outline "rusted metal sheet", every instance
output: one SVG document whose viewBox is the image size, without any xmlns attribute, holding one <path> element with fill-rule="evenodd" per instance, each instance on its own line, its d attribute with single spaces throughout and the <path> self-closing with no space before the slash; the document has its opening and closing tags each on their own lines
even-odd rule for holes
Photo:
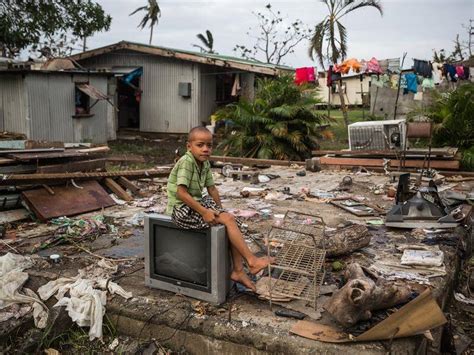
<svg viewBox="0 0 474 355">
<path fill-rule="evenodd" d="M 108 177 L 118 177 L 122 176 L 131 179 L 162 177 L 167 177 L 172 169 L 170 167 L 165 169 L 137 170 L 106 172 L 96 172 L 84 173 L 78 172 L 74 173 L 46 174 L 34 174 L 0 175 L 0 186 L 15 186 L 38 184 L 49 184 L 55 182 L 67 181 L 72 179 L 77 180 L 90 180 L 94 179 L 96 180 Z"/>
<path fill-rule="evenodd" d="M 108 100 L 108 99 L 107 95 L 103 93 L 99 90 L 93 86 L 89 84 L 81 84 L 76 87 L 90 97 L 97 100 Z"/>
<path fill-rule="evenodd" d="M 115 203 L 100 184 L 96 181 L 87 181 L 80 183 L 80 189 L 73 186 L 57 186 L 51 187 L 55 195 L 51 195 L 48 191 L 43 188 L 33 190 L 25 191 L 22 194 L 24 200 L 30 208 L 40 220 L 44 221 L 53 218 L 63 216 L 71 216 L 83 213 L 97 210 L 114 205 Z"/>
<path fill-rule="evenodd" d="M 107 160 L 104 157 L 103 159 L 85 160 L 68 162 L 63 164 L 59 164 L 49 165 L 43 166 L 35 167 L 35 172 L 42 174 L 61 173 L 82 172 L 93 171 L 99 169 L 105 169 L 105 165 Z M 1 166 L 0 169 L 1 172 Z"/>
</svg>

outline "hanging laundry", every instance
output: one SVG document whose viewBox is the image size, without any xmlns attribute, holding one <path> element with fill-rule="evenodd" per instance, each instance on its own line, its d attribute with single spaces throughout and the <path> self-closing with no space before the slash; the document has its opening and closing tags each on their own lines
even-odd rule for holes
<svg viewBox="0 0 474 355">
<path fill-rule="evenodd" d="M 340 73 L 336 72 L 334 72 L 334 66 L 330 65 L 327 74 L 327 87 L 331 87 L 333 83 L 334 82 L 340 80 L 341 78 L 342 77 Z"/>
<path fill-rule="evenodd" d="M 400 89 L 403 89 L 403 93 L 405 94 L 405 90 L 407 90 L 407 82 L 406 77 L 405 75 L 401 75 L 400 80 Z"/>
<path fill-rule="evenodd" d="M 424 78 L 421 85 L 422 85 L 423 92 L 426 89 L 433 89 L 435 87 L 435 83 L 434 78 Z"/>
<path fill-rule="evenodd" d="M 382 74 L 382 70 L 377 59 L 374 57 L 372 57 L 370 61 L 367 62 L 367 66 L 366 71 L 368 73 L 373 73 Z"/>
<path fill-rule="evenodd" d="M 439 63 L 433 62 L 432 65 L 432 77 L 435 85 L 439 85 L 441 83 L 442 79 L 442 65 Z"/>
<path fill-rule="evenodd" d="M 400 58 L 391 58 L 387 60 L 388 62 L 388 66 L 387 70 L 392 73 L 399 73 L 400 71 Z"/>
<path fill-rule="evenodd" d="M 240 81 L 240 75 L 238 74 L 236 74 L 234 78 L 234 82 L 231 91 L 231 96 L 236 97 L 234 96 L 238 96 L 240 93 L 241 88 Z"/>
<path fill-rule="evenodd" d="M 383 59 L 385 60 L 379 60 L 378 62 L 382 73 L 386 73 L 388 69 L 388 59 Z"/>
<path fill-rule="evenodd" d="M 295 80 L 294 80 L 297 85 L 300 85 L 307 82 L 314 82 L 315 80 L 315 72 L 314 67 L 303 67 L 301 68 L 297 68 L 295 72 Z"/>
<path fill-rule="evenodd" d="M 414 62 L 413 69 L 415 73 L 421 75 L 425 77 L 431 78 L 432 74 L 432 67 L 429 61 L 423 60 L 414 59 Z"/>
<path fill-rule="evenodd" d="M 457 82 L 457 78 L 456 69 L 453 65 L 449 64 L 444 64 L 443 69 L 444 73 L 445 71 L 445 76 L 451 80 L 453 82 Z"/>
<path fill-rule="evenodd" d="M 406 94 L 410 92 L 415 93 L 417 93 L 417 76 L 413 73 L 409 73 L 404 75 L 406 82 L 406 88 L 404 88 L 404 94 Z"/>
<path fill-rule="evenodd" d="M 362 65 L 361 64 L 357 59 L 352 58 L 344 61 L 342 64 L 334 66 L 335 72 L 339 72 L 342 74 L 346 74 L 351 70 L 354 72 L 359 73 Z"/>
<path fill-rule="evenodd" d="M 464 79 L 464 67 L 462 66 L 456 66 L 456 73 L 459 79 Z"/>
<path fill-rule="evenodd" d="M 469 80 L 470 78 L 470 68 L 468 66 L 464 66 L 464 78 L 465 80 Z"/>
</svg>

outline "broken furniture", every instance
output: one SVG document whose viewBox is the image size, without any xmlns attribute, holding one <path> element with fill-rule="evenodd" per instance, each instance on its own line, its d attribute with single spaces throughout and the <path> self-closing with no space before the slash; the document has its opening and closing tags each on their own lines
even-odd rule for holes
<svg viewBox="0 0 474 355">
<path fill-rule="evenodd" d="M 412 293 L 411 289 L 405 283 L 399 282 L 400 283 L 386 281 L 380 278 L 376 282 L 365 275 L 363 270 L 359 264 L 354 263 L 347 266 L 345 273 L 346 284 L 342 288 L 335 292 L 329 300 L 325 303 L 324 307 L 343 327 L 350 327 L 362 320 L 369 320 L 372 316 L 372 311 L 390 308 L 398 304 L 404 303 L 408 301 Z"/>
<path fill-rule="evenodd" d="M 413 197 L 407 197 L 410 196 L 408 189 L 409 174 L 405 174 L 400 177 L 396 195 L 396 203 L 387 214 L 385 223 L 387 227 L 408 228 L 454 228 L 463 220 L 465 216 L 460 208 L 457 208 L 449 210 L 443 203 L 439 197 L 436 185 L 431 181 L 428 187 L 420 187 Z"/>
<path fill-rule="evenodd" d="M 375 208 L 364 203 L 360 201 L 350 198 L 345 198 L 343 199 L 334 199 L 329 202 L 335 206 L 343 209 L 359 217 L 373 216 L 382 211 L 374 209 Z"/>
<path fill-rule="evenodd" d="M 275 256 L 275 263 L 268 265 L 268 290 L 269 300 L 281 298 L 298 299 L 308 301 L 316 309 L 318 299 L 325 272 L 324 267 L 325 253 L 323 234 L 325 225 L 323 219 L 319 216 L 293 211 L 287 211 L 283 220 L 279 226 L 273 226 L 268 237 L 267 254 Z"/>
</svg>

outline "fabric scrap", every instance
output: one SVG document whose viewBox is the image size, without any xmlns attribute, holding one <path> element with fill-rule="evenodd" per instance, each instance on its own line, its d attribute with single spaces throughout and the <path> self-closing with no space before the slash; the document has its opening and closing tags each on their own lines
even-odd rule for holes
<svg viewBox="0 0 474 355">
<path fill-rule="evenodd" d="M 408 73 L 404 75 L 404 77 L 406 81 L 406 88 L 404 88 L 404 94 L 406 94 L 410 92 L 415 93 L 417 93 L 417 76 L 413 73 Z"/>
<path fill-rule="evenodd" d="M 425 60 L 414 59 L 414 62 L 413 69 L 415 73 L 421 75 L 421 76 L 431 78 L 432 74 L 432 68 L 431 63 Z"/>
<path fill-rule="evenodd" d="M 382 74 L 382 70 L 377 59 L 374 57 L 372 57 L 367 63 L 367 67 L 366 72 L 369 73 L 375 73 Z"/>
<path fill-rule="evenodd" d="M 297 85 L 300 85 L 304 83 L 310 82 L 314 82 L 315 80 L 315 68 L 313 67 L 300 67 L 302 68 L 297 68 L 295 71 L 295 80 L 294 80 Z"/>
</svg>

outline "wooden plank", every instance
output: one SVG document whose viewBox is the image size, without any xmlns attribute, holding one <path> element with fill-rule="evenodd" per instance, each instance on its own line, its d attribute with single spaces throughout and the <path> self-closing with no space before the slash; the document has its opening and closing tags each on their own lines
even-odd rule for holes
<svg viewBox="0 0 474 355">
<path fill-rule="evenodd" d="M 50 152 L 28 153 L 18 153 L 8 154 L 7 157 L 13 159 L 17 161 L 24 161 L 39 160 L 50 159 L 67 158 L 71 158 L 87 156 L 88 154 L 77 151 L 59 151 L 55 152 Z"/>
<path fill-rule="evenodd" d="M 25 142 L 25 147 L 26 149 L 45 148 L 65 148 L 65 144 L 63 142 L 57 141 L 45 141 L 29 140 Z"/>
<path fill-rule="evenodd" d="M 145 163 L 145 158 L 144 156 L 123 154 L 124 155 L 119 155 L 107 156 L 107 160 L 108 162 L 127 163 Z"/>
<path fill-rule="evenodd" d="M 15 174 L 32 173 L 36 172 L 36 166 L 32 164 L 20 164 L 20 165 L 0 166 L 0 174 Z"/>
<path fill-rule="evenodd" d="M 105 169 L 106 161 L 108 160 L 101 158 L 103 159 L 86 160 L 67 162 L 68 163 L 50 165 L 42 166 L 37 167 L 36 172 L 42 174 L 63 173 L 82 172 L 93 171 L 99 169 Z"/>
<path fill-rule="evenodd" d="M 13 159 L 3 158 L 0 158 L 0 165 L 5 165 L 14 164 L 17 162 Z"/>
<path fill-rule="evenodd" d="M 332 157 L 328 157 L 320 157 L 320 161 L 321 165 L 355 166 L 374 167 L 383 167 L 384 162 L 383 159 L 377 158 L 369 159 L 371 158 L 352 158 Z M 460 161 L 451 160 L 431 160 L 430 167 L 436 169 L 441 169 L 458 170 L 460 166 Z M 405 160 L 405 167 L 410 168 L 423 168 L 423 160 Z M 390 161 L 390 167 L 397 167 L 400 165 L 400 161 L 395 159 Z"/>
<path fill-rule="evenodd" d="M 85 181 L 80 184 L 80 189 L 73 186 L 57 186 L 53 187 L 54 195 L 52 195 L 43 188 L 33 190 L 25 191 L 22 194 L 24 200 L 30 208 L 40 220 L 44 221 L 53 218 L 63 216 L 71 216 L 87 212 L 98 210 L 114 205 L 115 203 L 100 184 L 96 181 Z"/>
<path fill-rule="evenodd" d="M 2 225 L 6 223 L 10 223 L 20 221 L 28 218 L 29 216 L 29 212 L 25 209 L 24 208 L 20 209 L 12 210 L 0 212 L 0 225 Z"/>
<path fill-rule="evenodd" d="M 171 168 L 165 168 L 167 169 L 139 170 L 120 171 L 108 172 L 92 172 L 86 173 L 78 172 L 74 173 L 42 174 L 18 174 L 6 175 L 0 178 L 0 186 L 7 186 L 39 184 L 49 184 L 53 182 L 67 181 L 72 179 L 77 180 L 99 180 L 108 177 L 116 177 L 123 176 L 132 179 L 166 177 L 170 174 Z"/>
<path fill-rule="evenodd" d="M 130 180 L 126 178 L 121 176 L 122 177 L 119 177 L 117 182 L 127 189 L 131 191 L 133 193 L 141 196 L 142 195 L 139 188 L 131 181 Z"/>
<path fill-rule="evenodd" d="M 81 149 L 77 149 L 76 151 L 81 153 L 94 154 L 108 153 L 110 150 L 111 149 L 107 146 L 100 146 L 102 147 L 87 148 Z"/>
<path fill-rule="evenodd" d="M 305 161 L 295 161 L 275 160 L 265 159 L 243 158 L 238 157 L 218 156 L 211 156 L 210 159 L 212 161 L 218 161 L 226 163 L 233 163 L 245 165 L 249 166 L 258 165 L 266 165 L 285 166 L 289 166 L 294 164 L 303 166 L 306 164 Z"/>
<path fill-rule="evenodd" d="M 392 157 L 396 158 L 401 156 L 402 152 L 401 151 L 389 150 L 369 150 L 365 151 L 353 150 L 315 150 L 311 152 L 313 156 L 335 155 L 340 156 L 370 156 L 377 157 L 375 156 L 386 157 Z M 441 157 L 454 158 L 458 151 L 458 148 L 432 148 L 431 157 Z M 413 149 L 407 150 L 407 156 L 419 156 L 424 157 L 424 155 L 428 153 L 428 148 L 424 149 L 419 148 L 417 149 Z"/>
<path fill-rule="evenodd" d="M 105 178 L 104 181 L 106 186 L 121 199 L 128 202 L 133 200 L 133 197 L 129 194 L 116 182 L 113 179 L 109 178 Z"/>
<path fill-rule="evenodd" d="M 54 152 L 63 152 L 66 150 L 63 148 L 39 148 L 35 149 L 18 149 L 0 150 L 0 155 L 16 154 L 21 153 L 25 153 L 23 154 L 30 153 L 35 153 Z"/>
<path fill-rule="evenodd" d="M 13 150 L 18 150 L 25 149 L 26 147 L 26 140 L 0 140 L 0 149 L 8 150 L 6 149 Z"/>
</svg>

